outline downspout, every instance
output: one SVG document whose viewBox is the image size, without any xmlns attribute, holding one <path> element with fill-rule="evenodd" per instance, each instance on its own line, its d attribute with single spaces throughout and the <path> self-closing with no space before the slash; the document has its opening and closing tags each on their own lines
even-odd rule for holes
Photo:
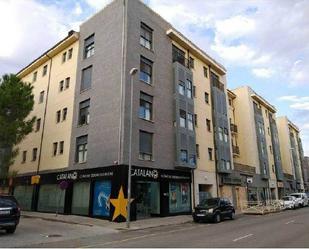
<svg viewBox="0 0 309 249">
<path fill-rule="evenodd" d="M 50 84 L 51 75 L 52 65 L 52 58 L 46 54 L 46 56 L 51 60 L 49 70 L 48 82 L 46 94 L 46 101 L 44 111 L 43 119 L 42 130 L 40 142 L 39 154 L 38 161 L 37 169 L 36 174 L 38 175 L 39 173 L 41 160 L 42 148 L 43 141 L 44 135 L 45 126 L 46 118 L 47 109 L 48 101 L 49 92 Z"/>
<path fill-rule="evenodd" d="M 212 115 L 213 125 L 213 131 L 214 149 L 215 168 L 216 182 L 216 187 L 217 197 L 219 197 L 219 181 L 218 177 L 217 162 L 217 158 L 216 154 L 217 149 L 216 140 L 215 133 L 216 135 L 216 127 L 214 111 L 213 100 L 212 88 L 211 71 L 211 67 L 209 64 L 208 68 L 209 74 L 210 86 L 211 92 L 210 90 L 211 98 Z"/>
<path fill-rule="evenodd" d="M 118 130 L 119 139 L 118 144 L 119 142 L 118 157 L 117 164 L 119 165 L 123 164 L 123 143 L 124 137 L 123 139 L 124 129 L 124 122 L 125 114 L 124 116 L 125 104 L 125 82 L 126 76 L 125 78 L 126 68 L 126 37 L 127 17 L 127 7 L 126 0 L 123 0 L 123 13 L 122 34 L 122 50 L 121 54 L 122 58 L 121 65 L 121 70 L 120 91 L 120 105 L 119 112 L 120 110 L 119 117 L 119 132 Z"/>
</svg>

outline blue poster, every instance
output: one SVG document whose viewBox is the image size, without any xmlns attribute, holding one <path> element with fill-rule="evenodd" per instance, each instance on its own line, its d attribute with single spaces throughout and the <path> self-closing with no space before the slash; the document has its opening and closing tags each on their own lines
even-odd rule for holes
<svg viewBox="0 0 309 249">
<path fill-rule="evenodd" d="M 111 186 L 111 182 L 109 181 L 96 181 L 95 184 L 94 188 L 93 205 L 93 215 L 96 216 L 109 216 L 110 214 L 110 202 Z"/>
</svg>

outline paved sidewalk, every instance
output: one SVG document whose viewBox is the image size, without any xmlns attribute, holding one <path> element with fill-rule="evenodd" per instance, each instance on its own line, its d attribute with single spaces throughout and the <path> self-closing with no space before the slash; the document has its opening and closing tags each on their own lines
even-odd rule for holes
<svg viewBox="0 0 309 249">
<path fill-rule="evenodd" d="M 57 215 L 53 213 L 44 213 L 36 212 L 22 211 L 22 216 L 29 218 L 37 218 L 50 221 L 59 222 L 70 224 L 82 225 L 87 226 L 99 226 L 111 229 L 118 230 L 126 230 L 126 222 L 121 223 L 117 223 L 106 220 L 81 216 L 71 215 Z M 179 216 L 163 217 L 158 217 L 133 221 L 132 220 L 130 230 L 137 230 L 156 227 L 163 226 L 181 224 L 185 223 L 192 222 L 192 215 L 180 215 Z"/>
</svg>

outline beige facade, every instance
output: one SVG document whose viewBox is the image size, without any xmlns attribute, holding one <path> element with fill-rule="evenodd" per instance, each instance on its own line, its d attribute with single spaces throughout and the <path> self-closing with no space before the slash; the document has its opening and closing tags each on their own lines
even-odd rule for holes
<svg viewBox="0 0 309 249">
<path fill-rule="evenodd" d="M 304 189 L 304 185 L 302 176 L 301 161 L 302 159 L 300 153 L 300 149 L 299 128 L 289 120 L 285 115 L 276 119 L 278 129 L 280 145 L 280 149 L 282 160 L 283 171 L 287 180 L 290 181 L 296 180 L 298 186 L 294 186 L 291 188 L 295 190 L 298 189 Z"/>
<path fill-rule="evenodd" d="M 215 62 L 209 57 L 196 49 L 190 42 L 184 40 L 179 37 L 174 37 L 172 44 L 185 52 L 185 57 L 189 59 L 191 57 L 194 62 L 194 66 L 190 68 L 193 74 L 194 96 L 195 125 L 197 158 L 197 167 L 194 171 L 194 191 L 196 203 L 199 203 L 199 192 L 206 192 L 214 196 L 218 196 L 218 190 L 216 174 L 215 149 L 214 140 L 214 132 L 212 112 L 210 73 L 212 72 L 219 76 L 219 80 L 226 86 L 225 69 L 220 65 Z M 212 158 L 209 157 L 209 149 L 212 149 Z"/>
<path fill-rule="evenodd" d="M 243 86 L 228 92 L 229 102 L 229 117 L 231 125 L 232 143 L 234 162 L 234 169 L 237 171 L 243 172 L 248 174 L 248 176 L 252 175 L 262 175 L 258 144 L 259 142 L 257 134 L 254 106 L 255 103 L 263 119 L 263 126 L 261 129 L 266 142 L 267 157 L 269 177 L 267 186 L 269 192 L 268 194 L 273 198 L 278 198 L 277 181 L 276 177 L 274 156 L 270 124 L 270 116 L 275 117 L 276 109 L 264 99 L 257 94 L 248 86 Z"/>
<path fill-rule="evenodd" d="M 33 130 L 18 146 L 19 153 L 15 160 L 14 164 L 10 167 L 10 171 L 16 171 L 19 175 L 41 171 L 52 170 L 68 167 L 69 151 L 71 132 L 73 111 L 74 93 L 75 89 L 78 49 L 78 33 L 73 32 L 29 65 L 20 71 L 18 75 L 23 81 L 32 83 L 34 87 L 33 91 L 35 102 L 33 110 L 28 116 L 36 116 L 37 120 L 34 125 Z M 60 119 L 57 123 L 57 113 L 60 109 Z M 57 143 L 57 148 L 54 155 L 54 143 Z"/>
</svg>

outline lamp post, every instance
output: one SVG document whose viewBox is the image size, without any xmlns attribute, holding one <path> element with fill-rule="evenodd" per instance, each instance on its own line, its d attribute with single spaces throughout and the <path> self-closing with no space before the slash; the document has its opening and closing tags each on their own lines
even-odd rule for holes
<svg viewBox="0 0 309 249">
<path fill-rule="evenodd" d="M 127 196 L 128 200 L 127 205 L 127 213 L 126 224 L 127 228 L 130 228 L 130 214 L 131 194 L 131 178 L 132 158 L 132 129 L 133 109 L 133 90 L 134 76 L 138 71 L 138 69 L 136 68 L 132 68 L 130 71 L 130 78 L 131 90 L 130 109 L 130 118 L 129 137 L 129 154 L 128 177 Z"/>
</svg>

